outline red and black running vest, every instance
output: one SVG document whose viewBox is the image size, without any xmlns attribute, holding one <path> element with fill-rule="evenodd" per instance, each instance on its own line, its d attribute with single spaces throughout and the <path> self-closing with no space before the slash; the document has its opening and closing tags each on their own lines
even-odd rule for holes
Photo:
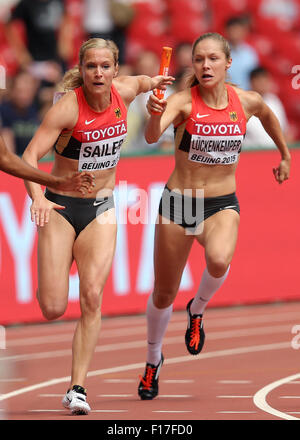
<svg viewBox="0 0 300 440">
<path fill-rule="evenodd" d="M 127 109 L 115 87 L 112 84 L 111 91 L 111 104 L 107 109 L 102 112 L 95 112 L 87 103 L 81 86 L 75 89 L 79 110 L 78 121 L 72 130 L 63 129 L 54 147 L 56 153 L 62 156 L 73 159 L 78 160 L 78 171 L 89 171 L 113 168 L 117 165 L 120 157 L 120 150 L 127 134 Z"/>
<path fill-rule="evenodd" d="M 186 120 L 175 126 L 175 146 L 188 153 L 188 159 L 193 162 L 201 164 L 213 165 L 217 164 L 226 165 L 232 164 L 237 162 L 242 147 L 242 143 L 246 130 L 246 118 L 238 96 L 233 87 L 226 85 L 228 93 L 228 106 L 224 109 L 213 109 L 205 104 L 200 94 L 199 87 L 197 86 L 191 88 L 192 102 L 192 110 L 190 115 Z"/>
</svg>

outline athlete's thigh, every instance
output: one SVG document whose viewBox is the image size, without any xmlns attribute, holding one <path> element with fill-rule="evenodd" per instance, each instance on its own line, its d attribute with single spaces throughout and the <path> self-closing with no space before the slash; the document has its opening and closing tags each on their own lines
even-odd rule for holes
<svg viewBox="0 0 300 440">
<path fill-rule="evenodd" d="M 155 232 L 154 255 L 154 264 L 155 290 L 168 291 L 173 290 L 175 292 L 179 287 L 183 271 L 193 242 L 194 237 L 185 233 L 187 232 L 183 227 L 172 222 L 165 224 L 162 222 L 162 218 L 159 214 L 159 221 L 156 225 Z"/>
<path fill-rule="evenodd" d="M 207 257 L 216 255 L 220 255 L 227 259 L 231 260 L 235 249 L 238 236 L 238 232 L 240 216 L 237 212 L 231 209 L 227 209 L 218 212 L 205 220 L 202 234 L 195 238 L 205 247 L 205 253 Z"/>
<path fill-rule="evenodd" d="M 77 265 L 80 282 L 81 287 L 93 285 L 102 290 L 110 271 L 115 251 L 117 227 L 115 213 L 115 207 L 99 216 L 95 219 L 81 231 L 75 242 L 73 249 L 73 254 Z M 109 212 L 109 217 L 107 222 L 104 220 Z"/>
<path fill-rule="evenodd" d="M 49 222 L 44 226 L 38 228 L 38 290 L 40 299 L 49 300 L 59 298 L 63 301 L 67 301 L 69 286 L 69 273 L 73 258 L 72 252 L 75 236 L 75 232 L 71 224 L 56 211 L 52 211 Z"/>
</svg>

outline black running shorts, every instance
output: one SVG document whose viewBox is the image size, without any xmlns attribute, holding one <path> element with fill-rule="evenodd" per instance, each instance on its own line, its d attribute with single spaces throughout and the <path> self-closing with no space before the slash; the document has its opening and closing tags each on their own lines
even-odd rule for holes
<svg viewBox="0 0 300 440">
<path fill-rule="evenodd" d="M 79 198 L 62 195 L 52 192 L 46 189 L 45 196 L 48 200 L 66 207 L 62 210 L 56 209 L 56 211 L 66 219 L 73 227 L 76 233 L 76 238 L 82 230 L 99 215 L 108 210 L 114 208 L 114 197 L 112 196 L 101 198 Z"/>
<path fill-rule="evenodd" d="M 233 209 L 240 215 L 240 210 L 239 203 L 235 193 L 221 196 L 204 198 L 194 197 L 190 197 L 171 190 L 166 186 L 164 189 L 160 202 L 159 209 L 159 214 L 163 217 L 181 226 L 186 229 L 189 229 L 194 232 L 202 222 L 214 214 L 222 210 L 229 209 Z"/>
</svg>

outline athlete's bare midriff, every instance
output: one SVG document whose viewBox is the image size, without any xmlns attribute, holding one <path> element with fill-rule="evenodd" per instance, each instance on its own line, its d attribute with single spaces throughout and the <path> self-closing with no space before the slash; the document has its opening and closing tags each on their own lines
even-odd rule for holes
<svg viewBox="0 0 300 440">
<path fill-rule="evenodd" d="M 92 171 L 92 173 L 95 177 L 95 185 L 92 191 L 84 196 L 79 194 L 78 192 L 68 191 L 61 191 L 48 187 L 51 191 L 58 194 L 65 195 L 73 197 L 77 197 L 92 198 L 110 196 L 114 188 L 115 184 L 116 167 L 105 170 L 100 170 Z M 63 157 L 55 153 L 54 164 L 52 169 L 51 174 L 58 176 L 63 176 L 69 173 L 78 171 L 78 160 Z"/>
<path fill-rule="evenodd" d="M 237 166 L 237 163 L 230 165 L 215 165 L 195 164 L 188 160 L 188 153 L 178 150 L 175 153 L 175 168 L 168 181 L 167 186 L 171 189 L 178 189 L 183 193 L 184 189 L 189 189 L 193 190 L 192 194 L 196 197 L 196 189 L 204 189 L 204 197 L 215 197 L 233 193 L 236 189 L 235 171 Z"/>
</svg>

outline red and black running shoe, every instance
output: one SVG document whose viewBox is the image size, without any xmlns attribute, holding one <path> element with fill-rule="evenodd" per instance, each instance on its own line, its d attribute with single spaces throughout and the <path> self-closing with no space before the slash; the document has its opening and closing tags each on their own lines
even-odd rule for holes
<svg viewBox="0 0 300 440">
<path fill-rule="evenodd" d="M 139 376 L 140 380 L 141 380 L 138 389 L 138 393 L 142 401 L 143 400 L 151 400 L 157 396 L 158 392 L 158 383 L 160 370 L 162 365 L 163 365 L 164 359 L 163 355 L 161 353 L 161 360 L 157 366 L 153 365 L 154 364 L 146 363 L 145 369 L 144 376 Z"/>
<path fill-rule="evenodd" d="M 185 343 L 188 350 L 190 354 L 195 355 L 199 354 L 203 347 L 205 339 L 205 335 L 203 327 L 203 314 L 196 314 L 192 315 L 190 311 L 190 307 L 193 300 L 192 298 L 187 305 L 186 309 L 188 316 L 188 324 L 185 336 Z"/>
</svg>

